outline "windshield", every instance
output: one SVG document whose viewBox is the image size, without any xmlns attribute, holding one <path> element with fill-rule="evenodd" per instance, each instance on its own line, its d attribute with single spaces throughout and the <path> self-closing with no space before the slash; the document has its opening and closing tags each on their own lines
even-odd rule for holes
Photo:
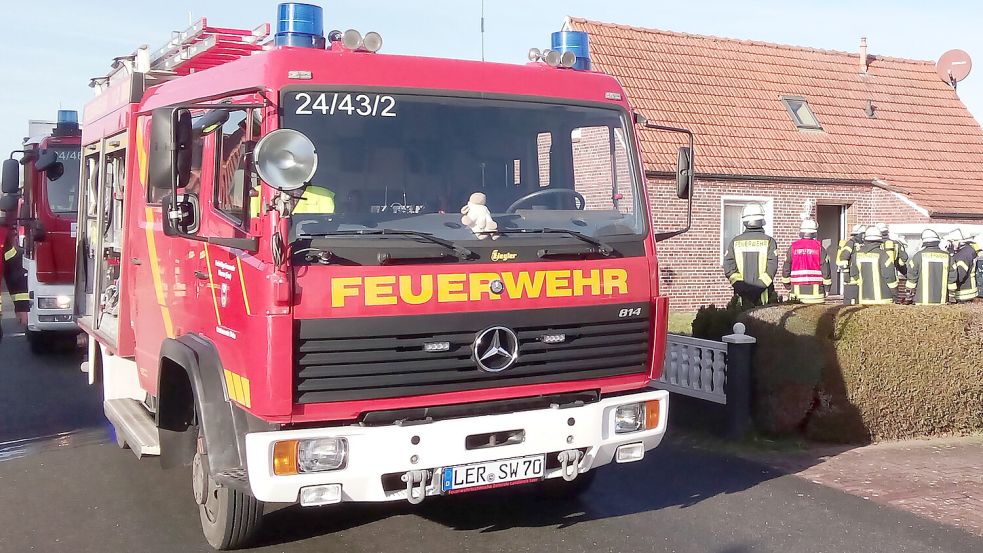
<svg viewBox="0 0 983 553">
<path fill-rule="evenodd" d="M 314 142 L 318 156 L 317 171 L 293 215 L 294 236 L 343 230 L 372 229 L 413 230 L 456 241 L 476 239 L 475 230 L 488 228 L 484 210 L 472 207 L 483 200 L 498 229 L 565 229 L 596 237 L 642 234 L 644 229 L 635 172 L 630 159 L 628 137 L 622 112 L 616 109 L 563 105 L 537 102 L 351 92 L 290 91 L 284 94 L 283 126 L 303 132 Z M 519 241 L 525 234 L 503 234 L 502 239 Z M 462 223 L 462 209 L 471 202 L 468 216 L 476 215 Z"/>
<path fill-rule="evenodd" d="M 77 192 L 79 185 L 79 172 L 81 153 L 79 146 L 67 147 L 50 148 L 56 153 L 58 163 L 45 172 L 47 183 L 46 195 L 49 208 L 54 214 L 75 214 L 78 208 L 78 197 Z"/>
</svg>

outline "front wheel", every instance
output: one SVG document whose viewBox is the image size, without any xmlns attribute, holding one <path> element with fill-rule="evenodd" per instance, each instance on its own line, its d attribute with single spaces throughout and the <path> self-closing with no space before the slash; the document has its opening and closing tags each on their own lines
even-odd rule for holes
<svg viewBox="0 0 983 553">
<path fill-rule="evenodd" d="M 249 546 L 255 538 L 261 526 L 264 506 L 262 502 L 242 491 L 218 485 L 208 472 L 207 456 L 199 452 L 195 454 L 192 466 L 192 475 L 195 499 L 198 504 L 203 534 L 210 545 L 217 550 L 232 550 Z"/>
</svg>

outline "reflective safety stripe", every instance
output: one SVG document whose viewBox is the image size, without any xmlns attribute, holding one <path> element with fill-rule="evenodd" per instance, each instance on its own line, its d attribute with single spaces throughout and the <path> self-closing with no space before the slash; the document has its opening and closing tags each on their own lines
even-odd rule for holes
<svg viewBox="0 0 983 553">
<path fill-rule="evenodd" d="M 25 301 L 29 301 L 30 298 L 29 293 L 25 292 L 24 293 L 20 293 L 12 294 L 11 297 L 14 302 Z"/>
<path fill-rule="evenodd" d="M 729 280 L 732 285 L 733 284 L 742 280 L 743 280 L 743 276 L 741 272 L 737 272 L 733 274 L 729 277 Z"/>
<path fill-rule="evenodd" d="M 17 255 L 17 250 L 13 247 L 9 248 L 4 254 L 4 261 L 8 261 L 12 259 Z"/>
</svg>

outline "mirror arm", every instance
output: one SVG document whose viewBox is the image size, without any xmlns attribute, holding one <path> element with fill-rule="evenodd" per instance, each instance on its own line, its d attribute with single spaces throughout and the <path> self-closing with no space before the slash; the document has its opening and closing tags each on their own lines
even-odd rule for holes
<svg viewBox="0 0 983 553">
<path fill-rule="evenodd" d="M 678 236 L 687 232 L 691 229 L 693 218 L 693 203 L 695 176 L 695 170 L 693 162 L 695 158 L 694 135 L 692 131 L 681 128 L 654 124 L 645 120 L 642 123 L 645 128 L 675 133 L 681 133 L 687 135 L 690 152 L 690 163 L 688 179 L 689 181 L 689 190 L 687 212 L 687 221 L 684 228 L 670 232 L 654 233 L 653 237 L 656 242 L 663 241 L 673 237 Z"/>
</svg>

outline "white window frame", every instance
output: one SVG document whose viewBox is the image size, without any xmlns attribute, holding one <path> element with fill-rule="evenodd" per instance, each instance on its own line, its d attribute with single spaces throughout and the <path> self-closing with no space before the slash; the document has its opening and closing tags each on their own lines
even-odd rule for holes
<svg viewBox="0 0 983 553">
<path fill-rule="evenodd" d="M 774 218 L 774 197 L 731 195 L 721 197 L 720 201 L 719 230 L 718 237 L 720 261 L 722 265 L 726 249 L 729 244 L 724 244 L 725 212 L 725 206 L 730 205 L 745 205 L 751 203 L 759 203 L 764 207 L 765 213 L 765 232 L 773 237 L 772 226 Z"/>
</svg>

